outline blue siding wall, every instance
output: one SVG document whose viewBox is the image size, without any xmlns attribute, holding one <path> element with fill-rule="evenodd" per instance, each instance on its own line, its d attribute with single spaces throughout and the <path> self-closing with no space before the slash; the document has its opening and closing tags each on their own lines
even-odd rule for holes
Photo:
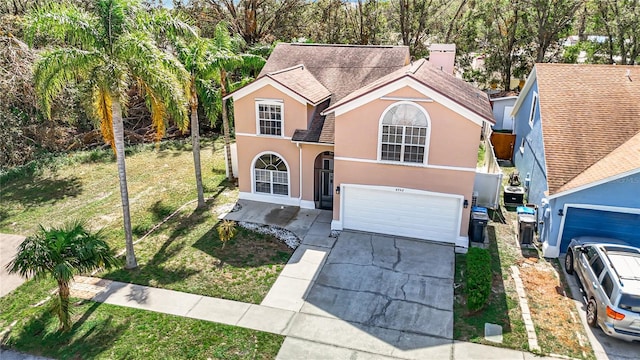
<svg viewBox="0 0 640 360">
<path fill-rule="evenodd" d="M 528 202 L 541 205 L 540 201 L 544 197 L 544 193 L 547 189 L 546 165 L 545 163 L 541 124 L 540 117 L 540 110 L 536 109 L 532 128 L 529 124 L 529 120 L 534 93 L 538 93 L 537 80 L 528 92 L 519 96 L 525 96 L 522 104 L 515 116 L 515 126 L 516 140 L 513 159 L 516 167 L 523 181 L 529 175 L 530 181 L 528 193 Z M 523 138 L 525 140 L 522 153 L 520 150 Z"/>
<path fill-rule="evenodd" d="M 500 130 L 504 129 L 504 124 L 503 126 L 504 118 L 504 111 L 505 107 L 514 105 L 517 99 L 516 96 L 512 98 L 506 98 L 492 101 L 493 113 L 496 123 L 493 127 L 494 130 Z"/>
<path fill-rule="evenodd" d="M 562 217 L 558 216 L 558 209 L 564 209 L 564 204 L 584 204 L 628 208 L 640 209 L 640 173 L 639 173 L 600 185 L 559 197 L 551 200 L 549 205 L 550 211 L 549 232 L 547 237 L 543 240 L 548 241 L 549 245 L 556 246 L 561 223 Z M 606 227 L 609 222 L 604 218 L 599 224 L 599 226 Z"/>
</svg>

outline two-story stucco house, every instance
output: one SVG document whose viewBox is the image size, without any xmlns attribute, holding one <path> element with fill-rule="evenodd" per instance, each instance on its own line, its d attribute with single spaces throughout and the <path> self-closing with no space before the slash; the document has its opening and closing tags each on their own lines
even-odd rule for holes
<svg viewBox="0 0 640 360">
<path fill-rule="evenodd" d="M 466 249 L 468 242 L 467 231 L 481 129 L 484 122 L 493 123 L 492 112 L 487 95 L 452 75 L 455 51 L 450 45 L 431 49 L 431 63 L 422 59 L 412 62 L 407 47 L 300 44 L 278 44 L 255 81 L 231 94 L 234 104 L 240 198 L 310 208 L 329 209 L 333 211 L 332 229 L 353 229 L 451 243 Z"/>
<path fill-rule="evenodd" d="M 528 202 L 539 205 L 540 234 L 544 256 L 555 257 L 565 252 L 572 237 L 585 235 L 616 238 L 640 247 L 640 136 L 640 66 L 602 65 L 536 64 L 514 107 L 516 142 L 513 158 L 522 179 L 527 179 Z"/>
</svg>

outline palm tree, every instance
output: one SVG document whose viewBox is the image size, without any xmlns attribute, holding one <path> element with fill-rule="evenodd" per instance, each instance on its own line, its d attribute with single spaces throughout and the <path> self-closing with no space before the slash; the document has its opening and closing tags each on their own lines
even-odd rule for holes
<svg viewBox="0 0 640 360">
<path fill-rule="evenodd" d="M 65 44 L 45 52 L 35 66 L 34 76 L 35 88 L 46 116 L 50 118 L 52 101 L 69 82 L 78 81 L 87 85 L 94 115 L 100 126 L 105 141 L 111 145 L 116 155 L 122 203 L 126 251 L 126 269 L 132 269 L 137 267 L 133 245 L 125 163 L 123 117 L 127 102 L 127 91 L 135 84 L 144 94 L 159 139 L 164 134 L 165 123 L 170 116 L 181 129 L 186 129 L 188 123 L 186 106 L 189 88 L 183 80 L 189 76 L 180 63 L 172 56 L 160 50 L 150 32 L 152 20 L 148 12 L 144 11 L 139 0 L 97 0 L 89 12 L 67 3 L 52 4 L 35 10 L 27 16 L 27 34 L 30 41 L 46 39 L 55 44 Z"/>
<path fill-rule="evenodd" d="M 219 99 L 221 108 L 227 166 L 229 170 L 229 181 L 233 181 L 230 141 L 230 128 L 228 119 L 227 102 L 224 98 L 227 94 L 249 82 L 251 79 L 250 74 L 254 73 L 261 69 L 265 64 L 265 60 L 261 56 L 250 54 L 239 54 L 239 41 L 230 36 L 227 26 L 224 22 L 219 22 L 215 29 L 212 40 L 216 51 L 210 59 L 211 65 L 215 68 L 214 77 L 219 89 L 217 98 Z M 230 75 L 237 71 L 240 75 L 240 81 L 232 81 Z"/>
<path fill-rule="evenodd" d="M 109 269 L 118 263 L 100 232 L 93 233 L 85 229 L 84 224 L 80 222 L 72 222 L 57 228 L 46 229 L 41 226 L 39 232 L 32 236 L 26 238 L 19 246 L 16 256 L 7 266 L 8 273 L 17 273 L 23 277 L 32 276 L 36 278 L 42 278 L 49 275 L 58 282 L 58 297 L 53 308 L 60 321 L 60 330 L 67 331 L 71 328 L 71 323 L 69 307 L 70 283 L 75 275 L 92 271 L 101 268 Z"/>
<path fill-rule="evenodd" d="M 198 202 L 198 208 L 202 208 L 205 204 L 201 171 L 198 110 L 199 100 L 204 109 L 207 116 L 215 118 L 217 111 L 217 103 L 215 98 L 216 92 L 215 85 L 211 80 L 213 72 L 209 59 L 213 51 L 212 44 L 207 38 L 192 37 L 187 40 L 182 39 L 175 41 L 175 46 L 179 60 L 184 66 L 189 73 L 190 98 L 189 101 L 191 120 L 191 133 Z"/>
</svg>

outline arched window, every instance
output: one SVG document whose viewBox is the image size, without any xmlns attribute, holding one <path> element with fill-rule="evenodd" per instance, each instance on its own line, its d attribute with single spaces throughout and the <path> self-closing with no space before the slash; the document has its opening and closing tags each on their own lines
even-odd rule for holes
<svg viewBox="0 0 640 360">
<path fill-rule="evenodd" d="M 381 123 L 381 132 L 380 159 L 384 161 L 391 161 L 411 163 L 424 163 L 426 151 L 428 144 L 428 131 L 429 121 L 424 110 L 415 105 L 407 103 L 400 103 L 388 109 L 384 114 Z"/>
<path fill-rule="evenodd" d="M 286 163 L 278 156 L 272 153 L 268 153 L 261 156 L 255 160 L 254 170 L 255 192 L 278 195 L 289 195 L 288 176 L 288 169 Z"/>
</svg>

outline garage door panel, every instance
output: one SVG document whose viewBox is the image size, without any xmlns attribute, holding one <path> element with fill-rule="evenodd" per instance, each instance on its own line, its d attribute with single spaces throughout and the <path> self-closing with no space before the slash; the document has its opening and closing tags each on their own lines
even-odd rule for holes
<svg viewBox="0 0 640 360">
<path fill-rule="evenodd" d="M 640 247 L 640 219 L 640 214 L 598 210 L 569 207 L 568 206 L 561 240 L 561 253 L 566 252 L 569 243 L 572 238 L 580 236 L 591 236 L 615 238 L 625 241 L 634 246 Z"/>
<path fill-rule="evenodd" d="M 398 192 L 393 189 L 388 189 L 344 186 L 343 228 L 425 239 L 454 242 L 459 230 L 458 220 L 461 212 L 459 199 L 448 196 L 423 192 Z"/>
</svg>

